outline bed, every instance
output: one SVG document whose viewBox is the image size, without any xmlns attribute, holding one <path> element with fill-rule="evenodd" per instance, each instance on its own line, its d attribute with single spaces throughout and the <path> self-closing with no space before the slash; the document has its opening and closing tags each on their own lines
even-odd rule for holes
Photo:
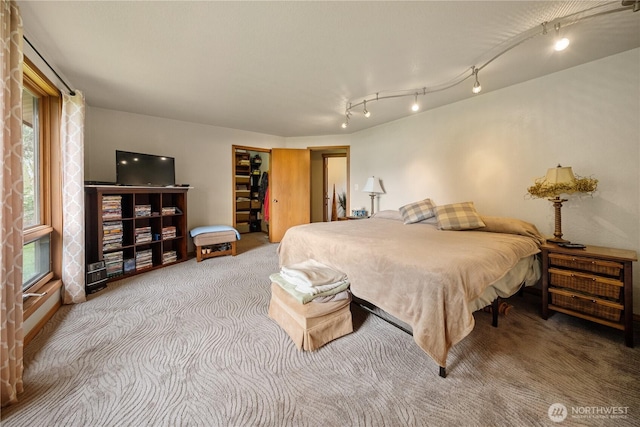
<svg viewBox="0 0 640 427">
<path fill-rule="evenodd" d="M 473 312 L 489 304 L 499 296 L 505 298 L 517 292 L 523 284 L 527 286 L 535 284 L 540 277 L 540 266 L 536 255 L 543 240 L 533 225 L 515 219 L 483 216 L 486 226 L 481 229 L 469 231 L 440 230 L 434 218 L 406 225 L 398 211 L 384 211 L 368 219 L 306 224 L 290 228 L 285 234 L 278 248 L 280 266 L 286 266 L 313 259 L 348 275 L 353 295 L 383 310 L 411 327 L 415 342 L 439 365 L 441 377 L 446 367 L 447 354 L 450 348 L 470 333 L 474 326 Z"/>
</svg>

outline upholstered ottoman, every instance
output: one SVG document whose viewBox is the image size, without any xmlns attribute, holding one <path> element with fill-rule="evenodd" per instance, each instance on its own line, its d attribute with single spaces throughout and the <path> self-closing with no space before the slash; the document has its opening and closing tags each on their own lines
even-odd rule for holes
<svg viewBox="0 0 640 427">
<path fill-rule="evenodd" d="M 234 228 L 230 226 L 215 225 L 213 226 L 201 226 L 190 230 L 190 234 L 196 247 L 196 257 L 198 262 L 208 258 L 226 255 L 230 255 L 235 256 L 237 252 L 236 249 L 236 242 L 241 239 L 239 232 Z M 221 250 L 212 250 L 206 246 L 213 246 L 225 244 L 226 243 L 230 244 L 229 249 Z"/>
<path fill-rule="evenodd" d="M 271 299 L 268 313 L 270 318 L 276 321 L 292 339 L 298 349 L 313 351 L 333 340 L 353 332 L 352 318 L 350 308 L 351 297 L 344 300 L 321 303 L 313 303 L 301 304 L 279 285 L 272 282 L 271 289 Z"/>
</svg>

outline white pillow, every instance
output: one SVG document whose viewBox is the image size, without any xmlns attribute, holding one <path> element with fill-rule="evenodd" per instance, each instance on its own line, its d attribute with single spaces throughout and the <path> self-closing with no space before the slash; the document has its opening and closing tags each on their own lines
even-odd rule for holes
<svg viewBox="0 0 640 427">
<path fill-rule="evenodd" d="M 385 219 L 398 220 L 402 221 L 403 220 L 402 216 L 398 210 L 383 210 L 373 214 L 371 217 L 374 218 L 380 218 Z"/>
</svg>

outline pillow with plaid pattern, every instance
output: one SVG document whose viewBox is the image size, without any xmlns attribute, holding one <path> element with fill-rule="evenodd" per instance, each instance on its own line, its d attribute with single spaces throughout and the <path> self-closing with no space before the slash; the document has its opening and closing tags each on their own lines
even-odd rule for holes
<svg viewBox="0 0 640 427">
<path fill-rule="evenodd" d="M 485 227 L 485 224 L 475 209 L 473 202 L 464 202 L 438 206 L 434 209 L 437 217 L 438 228 L 442 230 L 470 230 Z"/>
<path fill-rule="evenodd" d="M 418 222 L 435 216 L 435 210 L 434 212 L 435 204 L 428 198 L 421 201 L 408 204 L 399 208 L 399 210 L 404 220 L 404 224 L 409 224 Z"/>
</svg>

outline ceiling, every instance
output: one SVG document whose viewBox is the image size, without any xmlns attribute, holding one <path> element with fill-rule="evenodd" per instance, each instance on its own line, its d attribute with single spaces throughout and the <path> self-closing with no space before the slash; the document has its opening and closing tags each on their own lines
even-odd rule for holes
<svg viewBox="0 0 640 427">
<path fill-rule="evenodd" d="M 351 133 L 410 115 L 414 95 L 366 103 L 372 117 L 363 118 L 360 107 L 354 108 L 348 128 L 342 130 L 346 106 L 378 95 L 413 94 L 417 88 L 437 88 L 461 76 L 468 76 L 472 66 L 480 66 L 526 36 L 541 32 L 542 24 L 596 6 L 595 12 L 620 8 L 622 2 L 558 1 L 464 1 L 372 2 L 266 1 L 197 2 L 175 1 L 83 1 L 19 1 L 26 37 L 73 88 L 82 90 L 89 106 L 289 137 Z M 484 90 L 478 95 L 471 94 L 472 77 L 452 88 L 420 96 L 421 111 L 475 96 L 640 46 L 640 14 L 629 9 L 561 26 L 572 42 L 564 52 L 554 52 L 551 46 L 554 35 L 553 25 L 547 35 L 533 37 L 488 64 L 477 74 Z"/>
</svg>

